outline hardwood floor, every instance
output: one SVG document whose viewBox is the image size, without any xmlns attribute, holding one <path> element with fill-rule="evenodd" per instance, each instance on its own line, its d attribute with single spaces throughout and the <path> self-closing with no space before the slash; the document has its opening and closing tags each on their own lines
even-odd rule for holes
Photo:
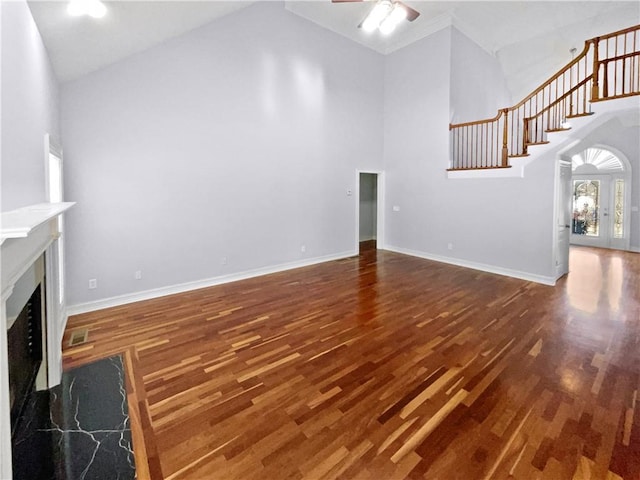
<svg viewBox="0 0 640 480">
<path fill-rule="evenodd" d="M 640 479 L 640 281 L 640 255 L 579 247 L 571 249 L 571 273 L 554 288 L 382 251 L 364 249 L 358 257 L 72 317 L 66 330 L 89 327 L 89 343 L 64 350 L 65 369 L 119 352 L 127 352 L 149 463 L 149 478 L 184 479 L 296 479 L 300 478 L 443 479 Z"/>
</svg>

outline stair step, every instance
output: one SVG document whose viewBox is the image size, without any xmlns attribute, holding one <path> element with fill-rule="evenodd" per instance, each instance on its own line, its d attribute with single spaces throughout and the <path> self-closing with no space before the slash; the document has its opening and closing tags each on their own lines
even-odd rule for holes
<svg viewBox="0 0 640 480">
<path fill-rule="evenodd" d="M 549 141 L 542 141 L 538 142 L 528 142 L 527 145 L 528 146 L 543 145 L 548 144 L 551 142 Z"/>
<path fill-rule="evenodd" d="M 570 126 L 569 128 L 564 128 L 552 129 L 548 129 L 544 131 L 547 133 L 552 133 L 566 131 L 571 130 Z"/>
<path fill-rule="evenodd" d="M 590 101 L 591 103 L 604 101 L 616 99 L 629 97 L 639 95 L 640 92 L 634 89 L 634 91 L 632 92 L 621 94 L 613 94 L 597 98 L 598 99 L 591 99 Z"/>
<path fill-rule="evenodd" d="M 596 112 L 587 112 L 585 113 L 569 115 L 566 116 L 567 119 L 584 117 L 593 115 Z"/>
<path fill-rule="evenodd" d="M 472 167 L 454 168 L 450 168 L 446 170 L 448 171 L 458 171 L 479 170 L 500 169 L 511 168 L 511 164 L 507 166 L 496 166 L 476 167 Z"/>
<path fill-rule="evenodd" d="M 525 154 L 515 154 L 507 156 L 510 158 L 516 158 L 527 157 L 531 155 L 527 153 Z"/>
</svg>

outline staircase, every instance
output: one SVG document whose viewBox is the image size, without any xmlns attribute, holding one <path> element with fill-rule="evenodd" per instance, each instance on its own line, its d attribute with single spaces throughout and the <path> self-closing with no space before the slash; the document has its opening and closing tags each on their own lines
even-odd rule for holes
<svg viewBox="0 0 640 480">
<path fill-rule="evenodd" d="M 505 169 L 513 167 L 510 160 L 530 156 L 530 147 L 550 144 L 550 134 L 569 130 L 568 120 L 592 115 L 592 103 L 640 95 L 640 24 L 632 27 L 588 40 L 580 54 L 527 97 L 513 107 L 502 109 L 491 119 L 450 125 L 452 158 L 448 172 L 474 170 Z"/>
</svg>

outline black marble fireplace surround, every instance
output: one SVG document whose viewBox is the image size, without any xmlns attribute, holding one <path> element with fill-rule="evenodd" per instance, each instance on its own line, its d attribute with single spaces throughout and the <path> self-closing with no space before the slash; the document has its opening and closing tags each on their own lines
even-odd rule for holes
<svg viewBox="0 0 640 480">
<path fill-rule="evenodd" d="M 114 356 L 63 373 L 61 384 L 47 391 L 32 392 L 18 422 L 13 438 L 13 480 L 98 480 L 135 479 L 135 470 L 122 357 Z"/>
<path fill-rule="evenodd" d="M 12 432 L 15 431 L 19 417 L 25 406 L 30 393 L 33 389 L 36 377 L 43 360 L 42 341 L 42 284 L 39 284 L 7 332 L 9 372 L 9 385 L 11 410 L 10 415 Z"/>
</svg>

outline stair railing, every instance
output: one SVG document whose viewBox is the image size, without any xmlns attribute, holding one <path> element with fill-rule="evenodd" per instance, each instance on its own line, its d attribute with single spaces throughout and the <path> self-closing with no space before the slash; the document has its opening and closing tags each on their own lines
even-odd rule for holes
<svg viewBox="0 0 640 480">
<path fill-rule="evenodd" d="M 581 53 L 519 103 L 508 109 L 512 120 L 508 141 L 509 157 L 517 157 L 528 156 L 528 146 L 547 143 L 546 134 L 550 132 L 562 130 L 561 124 L 565 121 L 567 112 L 560 112 L 563 103 L 562 99 L 570 97 L 569 91 L 578 84 L 591 77 L 591 67 L 593 63 L 590 58 L 591 54 L 590 44 L 587 40 Z"/>
<path fill-rule="evenodd" d="M 636 95 L 640 92 L 640 25 L 592 39 L 595 48 L 593 72 L 592 101 L 599 101 Z"/>
<path fill-rule="evenodd" d="M 500 110 L 496 116 L 490 119 L 450 125 L 452 162 L 450 170 L 460 170 L 510 167 L 509 158 L 528 156 L 528 146 L 548 143 L 547 134 L 568 129 L 566 120 L 591 114 L 590 102 L 606 100 L 640 94 L 640 24 L 632 27 L 586 41 L 582 52 L 570 62 L 515 106 Z"/>
<path fill-rule="evenodd" d="M 452 155 L 456 160 L 454 166 L 449 170 L 458 169 L 475 169 L 508 167 L 507 138 L 508 124 L 507 109 L 503 109 L 492 119 L 463 123 L 449 126 L 452 133 Z"/>
</svg>

